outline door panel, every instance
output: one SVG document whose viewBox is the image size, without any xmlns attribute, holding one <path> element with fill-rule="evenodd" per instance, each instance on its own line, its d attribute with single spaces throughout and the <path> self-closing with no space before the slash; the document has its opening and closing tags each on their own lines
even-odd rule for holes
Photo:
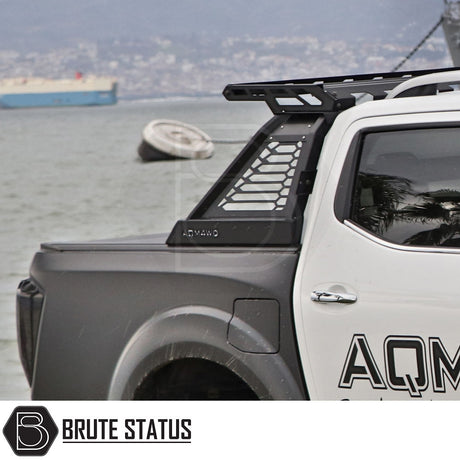
<svg viewBox="0 0 460 460">
<path fill-rule="evenodd" d="M 437 168 L 428 148 L 418 145 L 411 150 L 409 135 L 403 148 L 405 160 L 419 161 L 420 176 L 415 176 L 411 165 L 400 163 L 400 170 L 391 171 L 391 175 L 406 182 L 413 188 L 396 203 L 384 196 L 384 205 L 389 206 L 392 220 L 381 222 L 389 216 L 379 199 L 382 189 L 371 191 L 368 183 L 356 181 L 350 218 L 363 219 L 358 225 L 349 219 L 341 222 L 332 211 L 337 183 L 337 168 L 323 184 L 318 184 L 324 191 L 314 219 L 314 226 L 307 229 L 295 284 L 295 313 L 301 357 L 309 393 L 313 399 L 458 399 L 457 389 L 460 379 L 460 281 L 460 252 L 457 248 L 457 217 L 460 213 L 457 198 L 460 187 L 460 154 L 452 144 L 439 154 L 442 167 Z M 358 298 L 354 303 L 321 302 L 312 295 L 314 291 L 352 294 Z M 401 142 L 392 150 L 391 142 L 375 150 L 376 140 L 371 138 L 374 150 L 369 150 L 377 157 L 395 153 Z M 376 167 L 372 174 L 389 177 L 391 168 L 398 167 L 399 156 L 393 164 Z M 458 157 L 451 160 L 451 166 L 445 167 L 445 158 Z M 434 213 L 414 215 L 421 210 Z M 430 183 L 428 193 L 422 189 Z"/>
</svg>

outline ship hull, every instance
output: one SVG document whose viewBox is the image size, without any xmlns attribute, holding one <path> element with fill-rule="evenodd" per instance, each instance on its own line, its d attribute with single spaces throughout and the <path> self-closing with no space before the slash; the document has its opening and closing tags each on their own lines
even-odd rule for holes
<svg viewBox="0 0 460 460">
<path fill-rule="evenodd" d="M 0 107 L 5 108 L 47 107 L 66 106 L 80 106 L 103 105 L 109 105 L 116 104 L 117 100 L 115 87 L 109 91 L 88 91 L 66 92 L 33 93 L 11 94 L 6 94 L 0 95 Z"/>
</svg>

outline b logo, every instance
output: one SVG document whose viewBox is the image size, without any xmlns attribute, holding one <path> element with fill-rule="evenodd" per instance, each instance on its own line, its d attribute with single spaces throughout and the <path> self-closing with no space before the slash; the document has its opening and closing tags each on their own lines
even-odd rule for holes
<svg viewBox="0 0 460 460">
<path fill-rule="evenodd" d="M 58 433 L 58 429 L 47 409 L 42 406 L 18 406 L 13 412 L 5 425 L 3 432 L 5 437 L 16 455 L 21 456 L 42 456 L 46 454 L 54 441 Z"/>
</svg>

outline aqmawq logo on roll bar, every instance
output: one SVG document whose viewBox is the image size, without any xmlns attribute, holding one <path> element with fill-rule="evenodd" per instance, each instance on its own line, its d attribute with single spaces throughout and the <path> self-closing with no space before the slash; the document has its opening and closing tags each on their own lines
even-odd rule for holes
<svg viewBox="0 0 460 460">
<path fill-rule="evenodd" d="M 453 358 L 448 353 L 440 338 L 430 337 L 428 341 L 428 355 L 424 340 L 417 336 L 388 336 L 384 342 L 384 354 L 386 382 L 383 377 L 366 338 L 365 334 L 354 334 L 347 355 L 339 383 L 339 388 L 352 389 L 355 380 L 367 380 L 374 389 L 390 389 L 398 391 L 408 391 L 411 397 L 421 397 L 423 392 L 429 387 L 429 369 L 431 373 L 433 391 L 439 393 L 446 393 L 447 382 L 455 391 L 460 383 L 460 346 L 457 350 Z"/>
</svg>

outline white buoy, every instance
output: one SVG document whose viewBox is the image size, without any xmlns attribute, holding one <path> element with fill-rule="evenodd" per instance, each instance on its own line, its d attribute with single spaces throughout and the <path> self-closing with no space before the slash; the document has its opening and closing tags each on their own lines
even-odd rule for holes
<svg viewBox="0 0 460 460">
<path fill-rule="evenodd" d="M 194 126 L 177 121 L 171 120 L 160 119 L 152 121 L 145 126 L 142 133 L 142 141 L 138 148 L 138 152 L 141 158 L 145 161 L 173 160 L 182 159 L 203 159 L 208 158 L 213 154 L 214 148 L 213 142 L 209 136 L 201 130 Z"/>
</svg>

